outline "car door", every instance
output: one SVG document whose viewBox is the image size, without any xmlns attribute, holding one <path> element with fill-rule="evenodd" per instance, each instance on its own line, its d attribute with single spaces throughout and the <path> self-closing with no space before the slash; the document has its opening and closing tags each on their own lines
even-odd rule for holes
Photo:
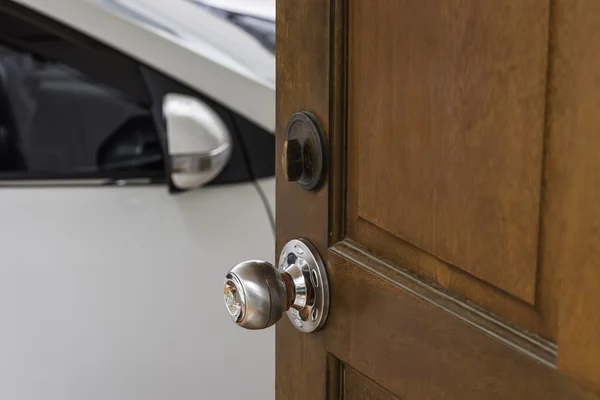
<svg viewBox="0 0 600 400">
<path fill-rule="evenodd" d="M 597 308 L 600 293 L 598 185 L 600 177 L 599 139 L 600 3 L 596 1 L 451 1 L 389 0 L 311 1 L 285 0 L 277 2 L 277 206 L 276 233 L 279 274 L 257 262 L 238 265 L 231 271 L 225 289 L 231 315 L 243 326 L 259 307 L 289 311 L 277 326 L 276 398 L 288 399 L 596 399 L 600 389 L 600 327 Z M 328 167 L 322 187 L 307 187 L 299 176 L 313 176 L 320 162 Z M 304 333 L 314 320 L 310 307 L 330 314 L 321 331 Z M 261 273 L 271 279 L 251 292 L 252 273 Z M 324 147 L 312 138 L 319 125 L 329 141 Z M 269 293 L 268 301 L 250 297 L 247 293 Z M 318 253 L 327 265 L 325 274 L 320 267 Z M 328 309 L 324 289 L 327 282 L 330 294 Z"/>
<path fill-rule="evenodd" d="M 244 151 L 243 141 L 258 136 L 266 147 L 270 145 L 252 124 L 179 82 L 95 40 L 21 6 L 0 1 L 0 129 L 1 133 L 0 204 L 2 262 L 0 268 L 0 399 L 109 399 L 217 398 L 235 374 L 239 386 L 228 389 L 233 396 L 274 397 L 274 331 L 261 332 L 251 337 L 231 329 L 219 297 L 223 258 L 231 263 L 255 251 L 267 259 L 273 255 L 272 217 L 268 201 L 273 190 L 273 179 L 253 154 Z M 171 169 L 161 100 L 168 92 L 192 96 L 213 108 L 231 131 L 233 148 L 228 164 L 209 185 L 193 190 L 179 191 L 171 181 Z M 247 126 L 245 139 L 234 127 Z M 244 359 L 232 365 L 231 360 L 238 356 Z"/>
</svg>

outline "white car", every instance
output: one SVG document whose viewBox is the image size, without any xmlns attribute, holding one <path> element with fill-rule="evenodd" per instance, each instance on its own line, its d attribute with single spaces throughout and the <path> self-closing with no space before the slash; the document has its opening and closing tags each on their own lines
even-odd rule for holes
<svg viewBox="0 0 600 400">
<path fill-rule="evenodd" d="M 0 234 L 2 262 L 0 266 L 0 399 L 22 400 L 189 399 L 268 399 L 274 397 L 274 329 L 250 333 L 234 326 L 224 309 L 222 283 L 227 267 L 251 256 L 274 259 L 274 182 L 275 60 L 268 33 L 274 23 L 274 2 L 230 2 L 225 6 L 214 0 L 201 5 L 187 0 L 0 0 Z"/>
</svg>

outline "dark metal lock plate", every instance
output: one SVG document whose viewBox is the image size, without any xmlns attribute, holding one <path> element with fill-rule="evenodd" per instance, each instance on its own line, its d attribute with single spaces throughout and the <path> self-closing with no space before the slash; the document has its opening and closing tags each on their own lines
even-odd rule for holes
<svg viewBox="0 0 600 400">
<path fill-rule="evenodd" d="M 322 185 L 326 176 L 327 158 L 325 137 L 322 129 L 314 115 L 308 112 L 302 111 L 294 114 L 290 119 L 287 126 L 287 137 L 285 142 L 281 161 L 284 173 L 288 181 L 297 181 L 300 186 L 306 190 L 318 190 Z"/>
</svg>

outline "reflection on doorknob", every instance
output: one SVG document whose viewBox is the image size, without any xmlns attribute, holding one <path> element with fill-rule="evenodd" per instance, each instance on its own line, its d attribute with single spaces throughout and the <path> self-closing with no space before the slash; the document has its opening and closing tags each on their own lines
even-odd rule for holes
<svg viewBox="0 0 600 400">
<path fill-rule="evenodd" d="M 303 332 L 309 333 L 321 329 L 327 318 L 329 306 L 329 287 L 325 268 L 321 258 L 312 244 L 304 239 L 292 240 L 285 245 L 279 259 L 278 268 L 267 262 L 251 260 L 238 264 L 231 269 L 226 276 L 224 287 L 224 296 L 226 308 L 236 324 L 247 329 L 264 329 L 275 324 L 285 311 L 296 328 Z"/>
</svg>

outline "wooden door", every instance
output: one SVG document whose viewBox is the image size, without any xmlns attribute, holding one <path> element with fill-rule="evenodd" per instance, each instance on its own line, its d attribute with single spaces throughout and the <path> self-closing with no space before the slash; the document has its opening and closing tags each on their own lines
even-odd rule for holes
<svg viewBox="0 0 600 400">
<path fill-rule="evenodd" d="M 327 132 L 330 154 L 326 185 L 316 193 L 302 190 L 296 183 L 286 181 L 277 162 L 277 246 L 279 250 L 288 240 L 304 236 L 314 243 L 326 261 L 332 297 L 329 320 L 320 333 L 300 334 L 285 318 L 277 325 L 277 399 L 570 399 L 595 398 L 600 391 L 600 91 L 600 0 L 277 0 L 277 150 L 282 152 L 287 121 L 294 112 L 305 110 L 315 114 Z"/>
</svg>

